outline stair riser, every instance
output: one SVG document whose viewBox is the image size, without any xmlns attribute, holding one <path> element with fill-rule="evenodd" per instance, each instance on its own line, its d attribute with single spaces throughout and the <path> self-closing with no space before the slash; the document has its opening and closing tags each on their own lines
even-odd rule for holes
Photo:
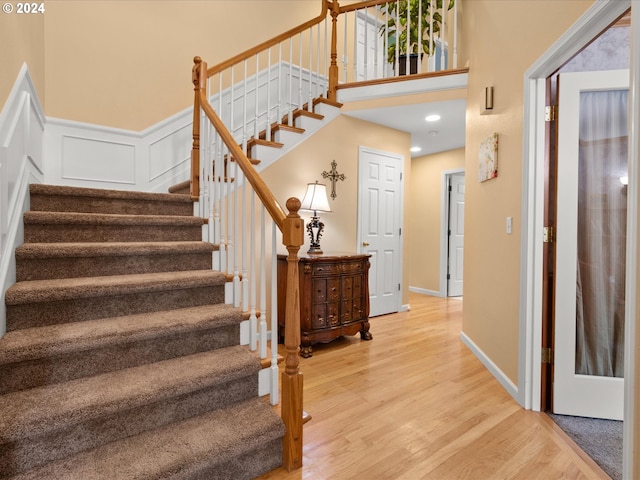
<svg viewBox="0 0 640 480">
<path fill-rule="evenodd" d="M 58 195 L 44 195 L 32 193 L 30 197 L 30 211 L 45 211 L 91 213 L 101 213 L 135 215 L 166 215 L 193 216 L 193 205 L 188 202 L 150 201 L 138 200 L 134 201 L 125 199 Z"/>
<path fill-rule="evenodd" d="M 59 301 L 12 305 L 7 305 L 6 311 L 7 321 L 7 331 L 25 328 L 121 316 L 133 314 L 177 309 L 224 302 L 224 285 L 212 285 L 210 286 L 176 290 L 156 291 L 122 295 L 82 298 Z"/>
<path fill-rule="evenodd" d="M 94 411 L 91 418 L 83 422 L 41 437 L 21 440 L 13 443 L 0 445 L 0 477 L 17 474 L 55 460 L 103 445 L 116 440 L 134 435 L 175 422 L 180 421 L 257 396 L 257 375 L 247 376 L 225 384 L 221 384 L 187 394 L 107 415 L 102 415 Z"/>
<path fill-rule="evenodd" d="M 25 224 L 24 231 L 25 243 L 88 242 L 143 242 L 166 241 L 202 241 L 202 227 L 198 225 L 181 226 L 163 225 L 81 225 L 53 224 L 49 225 L 31 224 Z"/>
<path fill-rule="evenodd" d="M 192 470 L 179 472 L 170 477 L 168 475 L 163 478 L 170 478 L 174 480 L 249 480 L 254 479 L 279 467 L 282 465 L 282 440 L 279 438 L 266 442 L 258 449 L 240 455 L 228 462 L 202 467 L 196 474 Z"/>
<path fill-rule="evenodd" d="M 53 356 L 40 360 L 32 360 L 18 363 L 3 365 L 0 380 L 0 394 L 57 383 L 168 359 L 226 347 L 238 344 L 239 332 L 239 325 L 226 325 L 218 328 L 176 334 L 166 337 L 156 338 L 81 351 L 73 354 Z"/>
<path fill-rule="evenodd" d="M 93 276 L 106 276 L 130 274 L 168 272 L 211 269 L 212 263 L 212 256 L 210 252 L 184 254 L 177 253 L 158 255 L 113 256 L 95 257 L 71 257 L 20 259 L 16 260 L 16 273 L 17 281 L 42 280 L 60 278 L 69 278 Z"/>
</svg>

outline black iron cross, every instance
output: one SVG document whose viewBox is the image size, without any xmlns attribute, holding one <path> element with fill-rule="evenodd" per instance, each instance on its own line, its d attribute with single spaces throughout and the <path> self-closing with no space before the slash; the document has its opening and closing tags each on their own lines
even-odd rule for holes
<svg viewBox="0 0 640 480">
<path fill-rule="evenodd" d="M 331 199 L 335 199 L 337 195 L 336 190 L 336 183 L 338 180 L 342 181 L 346 179 L 345 175 L 337 173 L 337 164 L 335 160 L 331 162 L 331 167 L 332 167 L 330 172 L 324 171 L 322 173 L 322 178 L 329 178 L 331 182 L 332 186 L 331 190 Z"/>
</svg>

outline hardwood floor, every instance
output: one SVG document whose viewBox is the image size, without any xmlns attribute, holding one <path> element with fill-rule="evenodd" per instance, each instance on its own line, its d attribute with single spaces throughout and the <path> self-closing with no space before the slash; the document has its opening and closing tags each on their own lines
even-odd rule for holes
<svg viewBox="0 0 640 480">
<path fill-rule="evenodd" d="M 289 479 L 399 479 L 476 480 L 499 479 L 605 479 L 610 478 L 588 457 L 544 414 L 525 410 L 519 406 L 461 341 L 462 300 L 410 294 L 411 311 L 370 319 L 373 341 L 361 341 L 359 336 L 340 338 L 329 344 L 314 346 L 313 358 L 301 359 L 301 370 L 304 375 L 304 407 L 313 418 L 304 427 L 304 467 L 290 473 L 281 468 L 259 478 L 272 480 Z"/>
</svg>

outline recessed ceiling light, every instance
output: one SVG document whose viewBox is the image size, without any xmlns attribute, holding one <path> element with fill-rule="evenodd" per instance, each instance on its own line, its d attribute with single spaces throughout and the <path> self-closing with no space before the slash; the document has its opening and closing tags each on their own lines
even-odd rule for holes
<svg viewBox="0 0 640 480">
<path fill-rule="evenodd" d="M 424 119 L 429 122 L 434 122 L 440 120 L 440 115 L 436 114 L 431 114 L 433 115 L 429 115 Z"/>
<path fill-rule="evenodd" d="M 431 136 L 436 136 L 440 133 L 437 131 L 430 131 L 427 133 Z"/>
<path fill-rule="evenodd" d="M 412 152 L 417 152 L 421 151 L 421 147 L 417 146 L 413 146 L 415 147 L 411 147 L 410 150 Z"/>
</svg>

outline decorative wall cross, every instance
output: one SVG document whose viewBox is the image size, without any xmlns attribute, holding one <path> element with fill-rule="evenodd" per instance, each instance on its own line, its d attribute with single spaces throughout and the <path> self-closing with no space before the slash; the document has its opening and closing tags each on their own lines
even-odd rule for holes
<svg viewBox="0 0 640 480">
<path fill-rule="evenodd" d="M 336 182 L 340 180 L 340 181 L 344 181 L 347 177 L 343 174 L 339 174 L 337 171 L 337 164 L 335 160 L 331 162 L 331 167 L 332 167 L 330 172 L 324 171 L 322 173 L 322 178 L 329 178 L 331 182 L 332 187 L 331 188 L 331 199 L 335 199 L 337 195 L 336 190 Z"/>
</svg>

